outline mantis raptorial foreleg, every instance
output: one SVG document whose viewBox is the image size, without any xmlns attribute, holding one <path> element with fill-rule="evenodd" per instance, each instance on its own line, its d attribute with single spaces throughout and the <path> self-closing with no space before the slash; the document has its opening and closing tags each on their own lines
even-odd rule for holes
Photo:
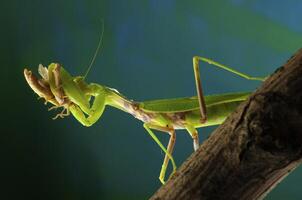
<svg viewBox="0 0 302 200">
<path fill-rule="evenodd" d="M 176 165 L 174 160 L 172 156 L 172 154 L 176 138 L 176 135 L 174 129 L 172 129 L 164 127 L 157 126 L 150 124 L 144 123 L 144 127 L 150 135 L 165 153 L 165 156 L 160 173 L 159 179 L 163 184 L 165 183 L 164 178 L 165 180 L 165 172 L 166 172 L 169 160 L 170 159 L 172 163 L 173 167 L 173 171 L 172 175 L 176 170 Z M 161 131 L 167 133 L 169 133 L 170 137 L 168 145 L 166 149 L 156 136 L 152 131 L 151 129 L 153 129 Z"/>
<path fill-rule="evenodd" d="M 60 104 L 55 106 L 59 107 L 64 104 L 67 104 L 69 111 L 73 114 L 75 118 L 79 121 L 85 126 L 90 126 L 96 122 L 99 119 L 103 112 L 105 107 L 105 102 L 106 92 L 102 86 L 95 84 L 90 84 L 88 85 L 79 79 L 75 79 L 58 64 L 53 63 L 48 67 L 49 82 L 50 88 L 56 99 Z M 91 96 L 95 97 L 91 106 L 90 103 Z M 63 117 L 66 115 L 61 113 L 55 117 Z M 71 101 L 73 103 L 67 103 Z M 69 114 L 69 112 L 65 114 Z"/>
<path fill-rule="evenodd" d="M 90 95 L 95 97 L 91 107 L 90 107 L 88 116 L 86 117 L 84 113 L 80 108 L 79 106 L 75 105 L 70 106 L 70 111 L 78 121 L 79 121 L 85 126 L 90 126 L 96 122 L 99 119 L 103 112 L 105 107 L 105 96 L 106 96 L 105 92 L 106 91 L 99 87 L 95 84 L 91 84 L 87 86 L 86 96 L 88 92 Z"/>
</svg>

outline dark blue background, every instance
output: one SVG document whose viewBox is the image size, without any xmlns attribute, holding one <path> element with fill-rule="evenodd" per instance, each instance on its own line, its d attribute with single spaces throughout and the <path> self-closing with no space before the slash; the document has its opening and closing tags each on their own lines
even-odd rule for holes
<svg viewBox="0 0 302 200">
<path fill-rule="evenodd" d="M 195 95 L 192 62 L 193 55 L 209 57 L 243 72 L 256 76 L 266 76 L 284 63 L 298 49 L 302 46 L 302 1 L 245 0 L 203 1 L 199 0 L 179 1 L 166 0 L 126 1 L 117 1 L 113 0 L 101 1 L 65 0 L 41 1 L 35 0 L 19 1 L 13 0 L 8 2 L 1 2 L 1 79 L 1 161 L 0 174 L 2 199 L 83 199 L 147 199 L 161 186 L 158 177 L 164 154 L 144 130 L 141 123 L 129 115 L 111 108 L 106 109 L 101 119 L 93 126 L 89 128 L 83 127 L 72 117 L 54 121 L 50 119 L 58 112 L 48 112 L 42 101 L 37 99 L 24 80 L 22 72 L 25 66 L 35 71 L 39 63 L 46 65 L 52 62 L 62 63 L 68 71 L 75 75 L 80 75 L 84 73 L 95 50 L 101 30 L 101 19 L 105 20 L 105 31 L 103 47 L 88 77 L 87 81 L 103 84 L 117 89 L 131 99 L 144 100 Z M 207 65 L 202 65 L 201 71 L 204 89 L 206 94 L 254 90 L 260 83 L 248 81 Z M 302 172 L 300 167 L 281 183 L 266 199 L 279 199 L 296 200 L 302 198 L 301 185 Z M 177 131 L 177 140 L 174 155 L 179 166 L 192 152 L 192 141 L 185 131 Z M 199 129 L 203 141 L 215 127 Z M 165 135 L 158 133 L 161 140 L 167 142 Z"/>
</svg>

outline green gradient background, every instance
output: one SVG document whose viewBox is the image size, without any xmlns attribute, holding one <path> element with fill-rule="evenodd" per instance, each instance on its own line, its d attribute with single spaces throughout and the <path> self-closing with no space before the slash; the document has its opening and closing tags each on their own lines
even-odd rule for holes
<svg viewBox="0 0 302 200">
<path fill-rule="evenodd" d="M 75 75 L 83 74 L 94 52 L 101 28 L 100 19 L 105 20 L 105 33 L 102 52 L 98 57 L 88 78 L 89 82 L 96 82 L 116 88 L 125 95 L 136 100 L 143 100 L 195 95 L 195 90 L 192 67 L 192 56 L 197 55 L 209 57 L 247 73 L 257 76 L 264 76 L 271 73 L 288 59 L 297 49 L 302 47 L 302 1 L 259 1 L 240 0 L 216 1 L 177 1 L 167 0 L 129 1 L 115 0 L 99 1 L 95 0 L 87 1 L 41 1 L 35 0 L 19 1 L 13 0 L 6 3 L 1 2 L 1 82 L 1 152 L 0 179 L 2 183 L 0 195 L 0 199 L 75 199 L 146 199 L 154 193 L 160 185 L 158 180 L 163 154 L 144 130 L 141 123 L 130 116 L 112 108 L 108 108 L 100 120 L 90 128 L 82 127 L 72 116 L 61 120 L 50 120 L 57 112 L 48 112 L 47 108 L 27 86 L 22 73 L 24 66 L 36 70 L 39 63 L 47 65 L 51 62 L 59 62 Z M 211 67 L 203 67 L 201 71 L 206 94 L 252 90 L 259 86 L 258 82 L 247 81 Z M 302 171 L 301 166 L 281 183 L 266 199 L 279 200 L 295 200 L 302 199 L 301 183 Z M 178 131 L 174 156 L 179 166 L 192 152 L 192 141 L 184 131 Z M 206 138 L 215 127 L 200 129 L 202 139 Z M 167 142 L 165 135 L 159 134 L 160 139 Z"/>
</svg>

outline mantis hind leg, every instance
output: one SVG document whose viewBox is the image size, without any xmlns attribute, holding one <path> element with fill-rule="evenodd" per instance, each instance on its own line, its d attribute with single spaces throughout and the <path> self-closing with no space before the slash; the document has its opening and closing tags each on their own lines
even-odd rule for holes
<svg viewBox="0 0 302 200">
<path fill-rule="evenodd" d="M 176 165 L 174 160 L 172 156 L 172 154 L 176 138 L 176 135 L 174 129 L 172 129 L 164 127 L 157 126 L 150 124 L 146 124 L 145 122 L 144 127 L 150 135 L 165 153 L 165 156 L 160 173 L 160 174 L 159 178 L 163 185 L 165 182 L 165 175 L 169 161 L 170 160 L 171 160 L 173 167 L 173 171 L 172 175 L 176 170 Z M 157 130 L 164 132 L 169 133 L 170 137 L 168 145 L 166 149 L 156 136 L 152 131 L 151 128 Z"/>
<path fill-rule="evenodd" d="M 263 81 L 267 78 L 265 77 L 254 77 L 244 73 L 240 72 L 222 64 L 210 59 L 198 56 L 194 56 L 193 59 L 193 63 L 197 65 L 198 65 L 199 61 L 202 61 L 207 63 L 211 65 L 213 65 L 219 68 L 223 69 L 239 76 L 246 79 L 251 80 Z"/>
<path fill-rule="evenodd" d="M 199 61 L 207 62 L 207 63 L 215 66 L 230 72 L 244 78 L 250 80 L 254 80 L 263 81 L 266 79 L 262 77 L 253 77 L 251 76 L 235 70 L 231 68 L 217 62 L 210 59 L 198 56 L 194 56 L 193 59 L 193 65 L 195 81 L 197 93 L 199 104 L 201 119 L 200 117 L 200 122 L 203 123 L 207 120 L 207 115 L 206 106 L 203 93 L 200 75 L 199 66 Z M 187 130 L 190 134 L 193 139 L 193 143 L 195 151 L 196 151 L 199 145 L 198 137 L 198 133 L 196 129 L 193 127 L 187 126 L 186 128 Z"/>
<path fill-rule="evenodd" d="M 203 123 L 206 121 L 207 117 L 206 106 L 203 93 L 201 82 L 199 68 L 199 63 L 197 58 L 195 57 L 193 57 L 193 65 L 195 81 L 197 93 L 199 104 L 200 111 L 201 117 L 200 122 Z"/>
</svg>

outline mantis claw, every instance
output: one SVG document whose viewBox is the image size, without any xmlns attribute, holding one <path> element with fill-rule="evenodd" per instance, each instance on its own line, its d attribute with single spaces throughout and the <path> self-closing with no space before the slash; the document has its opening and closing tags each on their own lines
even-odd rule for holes
<svg viewBox="0 0 302 200">
<path fill-rule="evenodd" d="M 173 170 L 173 171 L 169 176 L 168 181 L 176 172 L 176 170 Z"/>
<path fill-rule="evenodd" d="M 48 108 L 48 111 L 50 111 L 58 108 L 60 106 L 50 106 L 52 107 Z"/>
<path fill-rule="evenodd" d="M 69 109 L 65 108 L 62 109 L 64 110 L 60 111 L 62 112 L 58 114 L 53 118 L 52 119 L 54 120 L 58 118 L 59 117 L 63 119 L 65 117 L 70 115 Z M 56 107 L 51 107 L 51 109 L 58 108 Z M 63 112 L 67 111 L 66 112 L 66 113 Z"/>
<path fill-rule="evenodd" d="M 52 118 L 52 120 L 56 120 L 59 116 L 59 114 L 56 115 L 56 116 Z"/>
<path fill-rule="evenodd" d="M 164 185 L 165 185 L 165 183 L 164 179 L 160 178 L 159 177 L 160 182 Z"/>
</svg>

